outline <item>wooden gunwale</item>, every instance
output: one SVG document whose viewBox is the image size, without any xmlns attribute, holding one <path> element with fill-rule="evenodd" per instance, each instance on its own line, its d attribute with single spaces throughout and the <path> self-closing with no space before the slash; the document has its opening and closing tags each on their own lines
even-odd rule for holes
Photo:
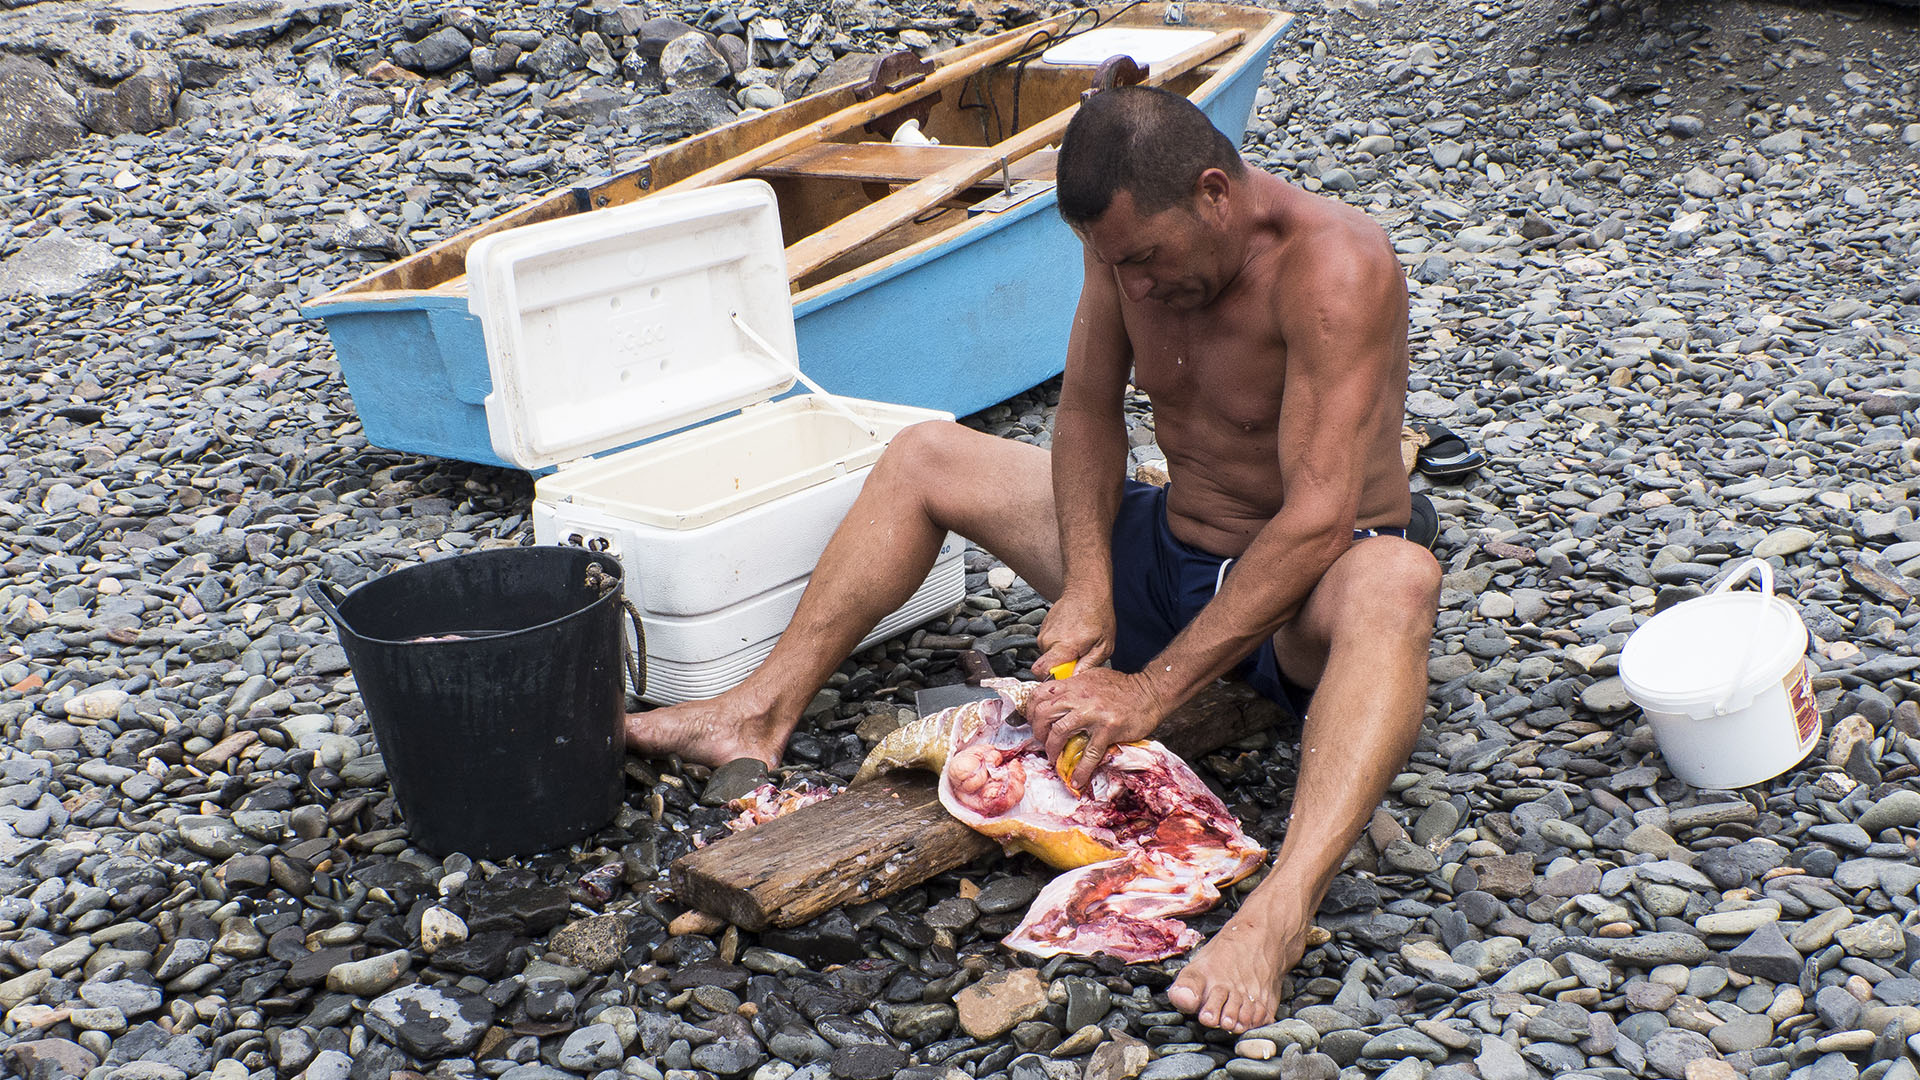
<svg viewBox="0 0 1920 1080">
<path fill-rule="evenodd" d="M 797 303 L 953 239 L 975 221 L 959 222 L 848 268 L 844 256 L 912 217 L 897 208 L 965 205 L 957 198 L 998 186 L 1003 157 L 1014 180 L 1051 178 L 1053 152 L 1042 147 L 1057 140 L 1073 105 L 1040 120 L 993 147 L 962 145 L 931 147 L 944 163 L 930 173 L 917 168 L 891 168 L 870 177 L 858 175 L 860 162 L 878 164 L 883 153 L 851 147 L 891 147 L 884 143 L 831 141 L 878 116 L 957 83 L 1029 48 L 1038 36 L 1059 32 L 1077 13 L 1066 14 L 964 45 L 931 58 L 940 66 L 923 81 L 900 92 L 858 102 L 851 82 L 663 148 L 641 164 L 587 187 L 564 187 L 431 247 L 365 275 L 317 300 L 314 304 L 410 302 L 424 295 L 465 295 L 464 252 L 484 235 L 576 213 L 583 190 L 594 207 L 618 205 L 651 195 L 755 174 L 777 179 L 840 180 L 904 186 L 882 195 L 878 202 L 847 215 L 845 222 L 883 205 L 887 210 L 860 218 L 870 226 L 853 233 L 835 224 L 795 243 L 806 262 L 792 273 Z M 1234 4 L 1188 3 L 1188 25 L 1232 27 L 1195 50 L 1213 50 L 1177 71 L 1150 72 L 1150 81 L 1165 82 L 1197 69 L 1210 76 L 1188 96 L 1199 98 L 1240 69 L 1233 51 L 1265 45 L 1292 17 Z M 1135 25 L 1142 16 L 1131 12 L 1115 25 Z M 827 281 L 803 280 L 824 266 Z M 422 278 L 440 280 L 415 287 L 399 283 Z M 817 172 L 806 171 L 810 162 L 829 163 Z M 1215 47 L 1214 41 L 1230 36 L 1232 43 Z M 896 165 L 912 160 L 904 156 L 889 159 Z M 961 154 L 972 164 L 960 172 Z M 926 195 L 943 188 L 938 199 Z"/>
</svg>

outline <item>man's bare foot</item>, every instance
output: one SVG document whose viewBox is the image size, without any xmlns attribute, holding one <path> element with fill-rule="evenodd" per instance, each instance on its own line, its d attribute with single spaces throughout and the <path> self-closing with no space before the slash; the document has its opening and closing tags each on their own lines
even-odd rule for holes
<svg viewBox="0 0 1920 1080">
<path fill-rule="evenodd" d="M 1281 986 L 1288 972 L 1304 953 L 1305 923 L 1296 930 L 1286 928 L 1263 906 L 1249 905 L 1233 917 L 1226 926 L 1198 950 L 1167 993 L 1175 1008 L 1195 1016 L 1202 1024 L 1237 1034 L 1272 1022 L 1276 1016 Z"/>
<path fill-rule="evenodd" d="M 758 758 L 772 768 L 777 767 L 784 749 L 787 730 L 775 730 L 773 718 L 764 710 L 751 707 L 734 692 L 712 699 L 689 702 L 626 716 L 625 728 L 626 744 L 635 752 L 647 757 L 665 757 L 677 753 L 683 760 L 716 767 L 742 757 Z"/>
</svg>

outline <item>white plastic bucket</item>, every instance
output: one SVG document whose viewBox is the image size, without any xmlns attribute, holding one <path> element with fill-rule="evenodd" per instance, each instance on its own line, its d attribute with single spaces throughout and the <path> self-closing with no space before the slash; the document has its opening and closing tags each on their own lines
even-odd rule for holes
<svg viewBox="0 0 1920 1080">
<path fill-rule="evenodd" d="M 1710 594 L 1683 602 L 1647 621 L 1631 635 L 1620 657 L 1619 676 L 1632 698 L 1644 711 L 1672 774 L 1698 788 L 1736 788 L 1772 779 L 1806 758 L 1820 735 L 1821 723 L 1806 667 L 1809 632 L 1792 606 L 1773 594 L 1773 570 L 1767 562 L 1753 558 L 1740 563 Z M 1760 591 L 1730 591 L 1733 585 L 1757 575 Z"/>
</svg>

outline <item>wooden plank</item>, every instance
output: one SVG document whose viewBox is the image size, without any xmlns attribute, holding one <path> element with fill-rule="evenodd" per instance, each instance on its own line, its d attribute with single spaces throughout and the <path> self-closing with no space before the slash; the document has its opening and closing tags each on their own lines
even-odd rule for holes
<svg viewBox="0 0 1920 1080">
<path fill-rule="evenodd" d="M 1000 169 L 1001 161 L 1016 161 L 1059 139 L 1078 108 L 1077 103 L 992 146 L 973 149 L 967 157 L 896 192 L 794 244 L 787 249 L 789 280 L 796 282 L 855 247 L 913 219 L 942 202 L 961 193 Z M 1220 33 L 1166 61 L 1153 66 L 1145 84 L 1158 85 L 1198 67 L 1245 42 L 1246 34 L 1242 29 Z"/>
<path fill-rule="evenodd" d="M 924 772 L 891 774 L 681 857 L 670 868 L 671 888 L 683 902 L 750 930 L 801 924 L 841 905 L 878 899 L 979 859 L 995 845 L 947 814 L 938 801 L 934 777 Z M 1285 715 L 1278 707 L 1243 684 L 1216 683 L 1164 721 L 1156 737 L 1180 755 L 1193 759 L 1275 724 Z"/>
<path fill-rule="evenodd" d="M 830 142 L 801 149 L 755 171 L 752 175 L 763 179 L 794 178 L 901 184 L 915 182 L 971 156 L 977 148 L 961 146 L 900 146 L 883 142 L 838 143 Z M 1009 165 L 1013 181 L 1053 179 L 1056 152 L 1043 149 Z M 980 186 L 997 187 L 1001 181 L 997 172 L 981 181 Z"/>
<path fill-rule="evenodd" d="M 998 62 L 1017 55 L 1043 39 L 1035 35 L 1059 29 L 1070 16 L 1060 15 L 1035 25 L 1008 32 L 1005 41 L 944 64 L 922 81 L 897 93 L 883 94 L 856 104 L 755 147 L 661 189 L 659 193 L 705 187 L 740 178 L 804 146 L 835 138 L 898 108 L 956 84 Z"/>
</svg>

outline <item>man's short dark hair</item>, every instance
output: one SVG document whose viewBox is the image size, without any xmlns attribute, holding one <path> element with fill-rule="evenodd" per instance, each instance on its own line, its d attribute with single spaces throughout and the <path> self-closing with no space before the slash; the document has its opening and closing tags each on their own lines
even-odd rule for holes
<svg viewBox="0 0 1920 1080">
<path fill-rule="evenodd" d="M 1186 97 L 1155 87 L 1127 86 L 1092 94 L 1080 107 L 1065 131 L 1057 163 L 1058 208 L 1065 221 L 1080 226 L 1102 216 L 1118 191 L 1130 192 L 1137 212 L 1149 216 L 1191 200 L 1199 175 L 1214 167 L 1238 179 L 1247 170 L 1233 143 Z"/>
</svg>

